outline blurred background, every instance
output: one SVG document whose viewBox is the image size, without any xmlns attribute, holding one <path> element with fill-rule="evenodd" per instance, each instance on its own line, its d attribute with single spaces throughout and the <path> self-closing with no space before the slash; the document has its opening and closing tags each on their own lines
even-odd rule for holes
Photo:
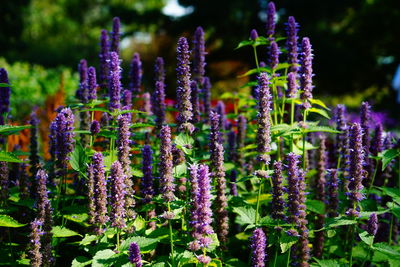
<svg viewBox="0 0 400 267">
<path fill-rule="evenodd" d="M 153 90 L 153 64 L 157 56 L 164 57 L 167 67 L 167 85 L 169 97 L 174 98 L 175 82 L 175 56 L 176 42 L 180 36 L 191 37 L 197 26 L 202 26 L 206 32 L 207 58 L 207 75 L 211 77 L 214 97 L 225 91 L 236 91 L 246 82 L 236 77 L 255 65 L 250 47 L 234 50 L 239 42 L 248 38 L 251 29 L 257 29 L 260 35 L 264 35 L 267 0 L 86 0 L 2 0 L 1 4 L 0 29 L 0 66 L 8 69 L 13 89 L 13 117 L 18 118 L 26 117 L 34 105 L 42 105 L 49 95 L 53 95 L 61 89 L 71 98 L 78 86 L 76 70 L 79 59 L 86 58 L 90 65 L 98 66 L 99 38 L 101 29 L 111 30 L 112 17 L 119 16 L 122 23 L 122 40 L 121 45 L 124 74 L 126 75 L 133 52 L 140 52 L 144 69 L 144 87 Z M 362 100 L 369 100 L 377 110 L 383 109 L 394 114 L 399 107 L 396 103 L 397 95 L 392 86 L 393 77 L 400 62 L 400 0 L 342 0 L 328 1 L 306 0 L 275 0 L 278 14 L 277 36 L 284 36 L 285 23 L 289 15 L 293 15 L 300 24 L 299 37 L 310 37 L 314 50 L 315 94 L 333 105 L 340 102 L 354 108 L 358 107 Z M 263 49 L 259 49 L 260 57 L 265 59 Z"/>
</svg>

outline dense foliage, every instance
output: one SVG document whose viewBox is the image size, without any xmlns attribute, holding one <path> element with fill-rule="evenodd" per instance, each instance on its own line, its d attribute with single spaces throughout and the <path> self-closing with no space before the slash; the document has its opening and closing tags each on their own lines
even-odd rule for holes
<svg viewBox="0 0 400 267">
<path fill-rule="evenodd" d="M 240 42 L 238 49 L 244 47 L 253 49 L 255 67 L 242 75 L 255 78 L 242 87 L 252 91 L 252 96 L 230 91 L 220 96 L 215 106 L 211 100 L 211 83 L 206 74 L 206 59 L 204 31 L 198 26 L 191 41 L 184 37 L 179 38 L 176 50 L 176 105 L 171 105 L 165 96 L 165 66 L 162 58 L 156 58 L 153 77 L 155 87 L 146 91 L 142 85 L 143 70 L 140 54 L 134 54 L 130 65 L 129 82 L 125 87 L 121 81 L 120 38 L 120 19 L 115 17 L 111 32 L 103 30 L 100 37 L 99 69 L 91 68 L 83 58 L 79 63 L 79 82 L 74 99 L 69 101 L 67 106 L 58 106 L 46 133 L 47 147 L 40 140 L 38 113 L 33 109 L 28 125 L 14 126 L 9 124 L 10 102 L 14 101 L 14 88 L 18 84 L 9 80 L 6 69 L 0 68 L 0 140 L 3 148 L 0 152 L 0 198 L 1 264 L 41 266 L 204 266 L 398 266 L 400 262 L 400 248 L 398 244 L 398 223 L 400 205 L 399 172 L 400 152 L 396 135 L 385 131 L 384 120 L 377 120 L 367 102 L 362 104 L 358 118 L 350 118 L 344 105 L 338 105 L 333 112 L 321 101 L 313 97 L 313 53 L 310 38 L 298 36 L 299 25 L 292 15 L 287 21 L 285 38 L 275 35 L 275 5 L 269 2 L 265 37 L 253 29 L 248 40 Z M 9 147 L 12 136 L 28 129 L 30 133 L 29 153 L 23 151 L 17 146 Z M 261 47 L 267 48 L 268 54 L 259 56 Z"/>
</svg>

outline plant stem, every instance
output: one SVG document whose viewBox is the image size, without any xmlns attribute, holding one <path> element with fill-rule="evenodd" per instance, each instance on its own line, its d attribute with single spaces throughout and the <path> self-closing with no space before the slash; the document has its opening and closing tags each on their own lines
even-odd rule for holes
<svg viewBox="0 0 400 267">
<path fill-rule="evenodd" d="M 307 135 L 304 131 L 303 133 L 303 170 L 306 170 L 306 148 L 305 150 L 306 138 Z M 306 122 L 307 110 L 304 110 L 303 121 L 305 127 Z"/>
<path fill-rule="evenodd" d="M 352 267 L 353 255 L 353 251 L 354 235 L 354 225 L 351 225 L 350 230 L 351 238 L 350 249 L 349 247 L 350 251 L 349 262 L 349 266 Z"/>
<path fill-rule="evenodd" d="M 171 256 L 172 266 L 175 266 L 174 254 L 174 250 L 173 237 L 172 224 L 171 220 L 168 220 L 169 228 L 170 242 L 171 252 Z M 168 212 L 172 211 L 171 210 L 170 206 L 170 202 L 168 202 Z"/>
<path fill-rule="evenodd" d="M 290 262 L 291 250 L 292 249 L 288 249 L 287 265 L 285 266 L 289 267 Z"/>
<path fill-rule="evenodd" d="M 367 194 L 367 199 L 369 198 L 370 192 L 373 186 L 377 172 L 379 166 L 379 162 L 377 159 L 376 162 L 374 173 L 372 178 L 371 183 L 369 186 Z"/>
<path fill-rule="evenodd" d="M 120 230 L 121 229 L 117 228 L 117 251 L 119 251 L 120 245 Z"/>
<path fill-rule="evenodd" d="M 256 211 L 255 216 L 255 225 L 257 225 L 258 221 L 258 217 L 260 202 L 260 197 L 262 190 L 263 185 L 263 181 L 261 181 L 260 184 L 257 197 Z"/>
<path fill-rule="evenodd" d="M 255 58 L 255 61 L 258 72 L 259 72 L 259 65 L 257 53 L 256 48 L 257 47 L 253 45 L 253 50 Z"/>
<path fill-rule="evenodd" d="M 389 237 L 389 245 L 391 245 L 393 243 L 392 240 L 393 227 L 394 223 L 394 217 L 392 213 L 391 218 L 390 228 Z"/>
</svg>

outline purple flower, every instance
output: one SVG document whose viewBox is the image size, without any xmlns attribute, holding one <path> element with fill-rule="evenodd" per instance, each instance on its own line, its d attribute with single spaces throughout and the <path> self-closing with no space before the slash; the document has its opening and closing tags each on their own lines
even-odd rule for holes
<svg viewBox="0 0 400 267">
<path fill-rule="evenodd" d="M 191 85 L 191 98 L 193 114 L 192 121 L 194 123 L 198 123 L 200 120 L 200 111 L 198 86 L 196 81 L 192 81 L 190 85 Z"/>
<path fill-rule="evenodd" d="M 238 196 L 237 183 L 236 185 L 237 181 L 237 177 L 238 173 L 235 169 L 231 171 L 230 176 L 230 191 L 231 195 L 236 196 Z"/>
<path fill-rule="evenodd" d="M 136 267 L 142 267 L 142 260 L 141 256 L 140 249 L 137 243 L 133 242 L 130 244 L 129 251 L 129 259 L 130 263 L 135 264 Z"/>
<path fill-rule="evenodd" d="M 160 180 L 160 184 L 161 192 L 165 201 L 170 202 L 174 200 L 175 196 L 174 194 L 175 188 L 173 173 L 173 159 L 172 152 L 171 135 L 171 131 L 168 125 L 161 128 L 160 135 L 161 142 L 160 151 L 160 161 L 159 166 Z"/>
<path fill-rule="evenodd" d="M 283 197 L 284 189 L 282 185 L 283 180 L 282 171 L 282 163 L 281 161 L 277 161 L 275 162 L 274 163 L 274 173 L 272 177 L 272 199 L 271 208 L 272 212 L 271 217 L 275 219 L 279 219 L 283 220 L 285 219 L 284 208 L 285 203 Z"/>
<path fill-rule="evenodd" d="M 298 70 L 298 66 L 296 66 L 298 63 L 298 35 L 297 37 L 298 29 L 299 25 L 298 24 L 293 16 L 290 16 L 286 25 L 286 30 L 287 36 L 286 45 L 288 53 L 288 63 L 291 65 L 289 69 L 289 72 L 293 72 L 297 73 Z"/>
<path fill-rule="evenodd" d="M 121 71 L 120 62 L 121 64 L 118 54 L 119 53 L 113 52 L 110 53 L 109 66 L 109 74 L 108 78 L 109 84 L 109 94 L 110 100 L 109 107 L 112 112 L 115 109 L 119 109 L 120 107 L 120 103 L 121 93 L 122 87 L 120 79 L 121 79 Z"/>
<path fill-rule="evenodd" d="M 303 92 L 302 94 L 303 106 L 306 110 L 307 109 L 311 107 L 311 104 L 308 102 L 313 98 L 312 93 L 313 88 L 312 81 L 313 74 L 312 71 L 312 61 L 313 57 L 312 50 L 309 38 L 305 37 L 302 40 L 301 64 L 300 73 L 300 79 L 301 89 Z"/>
<path fill-rule="evenodd" d="M 372 139 L 371 151 L 370 151 L 373 156 L 377 156 L 379 153 L 383 151 L 383 128 L 382 124 L 377 124 L 376 128 L 375 129 L 375 134 L 373 140 Z"/>
<path fill-rule="evenodd" d="M 288 89 L 287 94 L 288 98 L 292 98 L 292 99 L 297 97 L 298 87 L 299 87 L 297 82 L 296 73 L 294 72 L 290 72 L 289 74 L 288 72 L 287 79 Z"/>
<path fill-rule="evenodd" d="M 192 124 L 190 122 L 192 119 L 192 104 L 190 100 L 191 99 L 190 76 L 191 78 L 190 71 L 189 58 L 190 56 L 189 51 L 189 47 L 186 38 L 182 37 L 178 40 L 177 53 L 177 66 L 176 70 L 177 74 L 177 102 L 179 113 L 177 119 L 179 126 L 179 131 L 187 131 L 191 133 L 194 129 Z"/>
<path fill-rule="evenodd" d="M 297 225 L 300 235 L 298 248 L 299 260 L 300 266 L 309 266 L 308 261 L 310 258 L 310 251 L 308 237 L 308 230 L 307 228 L 308 222 L 306 219 L 306 204 L 305 206 L 306 198 L 306 191 L 305 193 L 306 185 L 304 180 L 305 178 L 305 174 L 303 170 L 299 170 L 298 182 L 299 196 L 299 205 L 298 220 Z M 322 238 L 322 244 L 320 239 L 316 245 L 318 250 L 323 250 L 323 235 Z M 321 236 L 318 237 L 321 238 Z"/>
<path fill-rule="evenodd" d="M 205 165 L 197 165 L 195 164 L 190 167 L 191 193 L 192 198 L 191 205 L 191 218 L 190 225 L 193 227 L 192 236 L 196 239 L 188 246 L 195 251 L 199 249 L 206 248 L 211 244 L 208 235 L 214 233 L 213 229 L 211 225 L 212 221 L 211 198 L 211 182 L 210 175 L 208 171 L 208 167 Z"/>
<path fill-rule="evenodd" d="M 270 1 L 268 4 L 267 11 L 267 15 L 266 32 L 267 36 L 270 41 L 274 40 L 274 38 L 273 36 L 275 32 L 275 22 L 276 10 L 274 2 Z"/>
<path fill-rule="evenodd" d="M 155 82 L 159 82 L 157 81 L 164 83 L 165 81 L 165 74 L 164 61 L 162 57 L 157 57 L 154 68 L 155 78 Z"/>
<path fill-rule="evenodd" d="M 327 171 L 329 179 L 327 183 L 327 205 L 328 217 L 332 218 L 338 216 L 339 192 L 338 194 L 338 174 L 336 169 L 328 169 Z"/>
<path fill-rule="evenodd" d="M 350 216 L 354 217 L 358 217 L 359 213 L 357 208 L 358 204 L 365 197 L 359 192 L 363 189 L 362 181 L 365 177 L 365 170 L 363 169 L 364 159 L 365 154 L 364 153 L 362 142 L 362 137 L 363 133 L 360 124 L 354 123 L 350 128 L 350 168 L 349 172 L 350 180 L 348 187 L 351 192 L 348 195 L 352 205 L 346 213 Z"/>
<path fill-rule="evenodd" d="M 205 73 L 205 65 L 206 67 L 205 58 L 206 53 L 205 51 L 205 47 L 204 32 L 202 28 L 203 27 L 197 27 L 197 28 L 194 35 L 193 42 L 193 78 L 196 82 L 198 86 L 202 86 Z"/>
<path fill-rule="evenodd" d="M 345 132 L 348 127 L 347 125 L 347 121 L 345 117 L 346 115 L 346 109 L 344 105 L 337 105 L 335 110 L 336 128 L 336 129 L 342 133 L 338 133 L 336 137 L 336 151 L 341 160 L 343 160 L 345 155 L 346 149 L 346 134 Z"/>
<path fill-rule="evenodd" d="M 0 200 L 5 201 L 8 199 L 9 193 L 9 171 L 7 162 L 0 161 L 0 184 L 1 188 L 0 195 Z"/>
<path fill-rule="evenodd" d="M 220 99 L 217 103 L 215 110 L 219 115 L 219 126 L 221 130 L 225 130 L 226 128 L 226 112 L 225 103 L 222 101 Z"/>
<path fill-rule="evenodd" d="M 131 109 L 132 103 L 132 92 L 128 90 L 124 90 L 122 94 L 122 105 L 125 107 L 129 107 L 127 108 Z"/>
<path fill-rule="evenodd" d="M 203 90 L 203 96 L 204 108 L 204 112 L 206 119 L 207 122 L 208 120 L 210 115 L 211 107 L 211 85 L 209 77 L 204 77 L 202 86 Z"/>
<path fill-rule="evenodd" d="M 271 135 L 270 131 L 271 123 L 270 119 L 271 105 L 271 101 L 272 97 L 270 93 L 270 84 L 268 75 L 265 73 L 261 73 L 258 79 L 259 87 L 259 98 L 257 119 L 258 121 L 257 142 L 258 160 L 267 165 L 268 165 L 270 161 L 270 157 L 269 153 L 271 150 Z"/>
<path fill-rule="evenodd" d="M 110 218 L 112 227 L 116 227 L 121 229 L 126 227 L 125 218 L 125 197 L 126 193 L 125 188 L 126 187 L 124 181 L 127 179 L 123 171 L 121 163 L 119 161 L 115 161 L 111 166 L 110 175 L 110 179 L 109 177 L 110 183 L 111 194 L 110 201 L 111 205 Z"/>
<path fill-rule="evenodd" d="M 162 129 L 161 128 L 165 121 L 165 111 L 166 107 L 165 100 L 165 87 L 164 82 L 160 81 L 157 81 L 156 84 L 155 90 L 153 93 L 153 103 L 152 108 L 153 106 L 153 112 L 156 116 L 156 117 L 155 121 L 158 129 Z"/>
<path fill-rule="evenodd" d="M 43 233 L 41 229 L 43 223 L 40 219 L 35 219 L 35 220 L 31 222 L 31 232 L 29 236 L 30 240 L 30 248 L 28 253 L 30 261 L 30 265 L 33 267 L 38 267 L 42 266 L 41 240 L 40 242 L 40 240 Z"/>
<path fill-rule="evenodd" d="M 377 232 L 378 228 L 378 218 L 376 213 L 372 213 L 369 218 L 368 223 L 367 232 L 371 235 L 375 236 Z"/>
<path fill-rule="evenodd" d="M 40 220 L 44 221 L 45 215 L 46 206 L 49 201 L 48 198 L 47 182 L 48 178 L 47 174 L 44 170 L 40 169 L 37 173 L 35 178 L 37 186 L 37 200 L 36 204 L 37 212 L 37 216 Z"/>
<path fill-rule="evenodd" d="M 371 111 L 371 107 L 368 102 L 363 102 L 361 108 L 360 121 L 361 129 L 363 134 L 362 137 L 362 143 L 364 154 L 364 162 L 365 170 L 367 171 L 366 178 L 367 180 L 365 181 L 367 185 L 369 185 L 371 178 L 372 180 L 373 170 L 370 158 L 369 159 L 370 153 L 370 147 L 371 143 L 370 138 L 370 123 Z"/>
<path fill-rule="evenodd" d="M 49 266 L 53 266 L 55 260 L 52 254 L 52 243 L 53 235 L 52 231 L 53 225 L 53 210 L 51 207 L 51 202 L 47 201 L 45 205 L 45 213 L 44 211 L 45 218 L 44 216 L 43 231 L 44 231 L 43 236 L 42 244 L 43 250 L 42 257 L 43 255 L 43 262 L 45 262 L 49 264 Z"/>
<path fill-rule="evenodd" d="M 257 31 L 254 29 L 252 29 L 250 33 L 250 39 L 254 41 L 259 37 Z"/>
<path fill-rule="evenodd" d="M 317 170 L 318 171 L 317 176 L 315 187 L 316 194 L 315 198 L 320 201 L 325 202 L 325 185 L 326 181 L 325 177 L 327 161 L 326 141 L 326 137 L 322 135 L 318 137 L 320 138 L 320 144 L 318 152 L 319 156 L 319 158 Z"/>
<path fill-rule="evenodd" d="M 30 154 L 29 158 L 30 162 L 30 171 L 33 175 L 34 174 L 36 173 L 39 165 L 40 159 L 39 155 L 38 154 L 38 130 L 39 120 L 36 113 L 38 109 L 34 109 L 34 110 L 30 115 L 30 120 L 29 122 L 32 128 L 31 127 L 30 134 Z"/>
<path fill-rule="evenodd" d="M 91 124 L 90 130 L 91 134 L 91 135 L 95 136 L 96 135 L 100 132 L 100 124 L 97 120 L 93 120 Z"/>
<path fill-rule="evenodd" d="M 27 169 L 27 165 L 26 163 L 22 163 L 20 166 L 20 175 L 18 179 L 18 183 L 20 195 L 20 198 L 24 200 L 24 199 L 28 199 L 30 195 L 29 187 L 31 186 L 30 183 L 30 181 L 28 175 L 26 171 Z"/>
<path fill-rule="evenodd" d="M 0 125 L 4 125 L 5 123 L 4 119 L 5 114 L 9 113 L 10 111 L 10 99 L 11 91 L 10 87 L 0 87 Z M 9 84 L 8 75 L 7 71 L 3 68 L 0 68 L 0 83 Z"/>
<path fill-rule="evenodd" d="M 108 65 L 109 53 L 110 48 L 109 45 L 108 34 L 106 30 L 103 29 L 101 32 L 100 45 L 100 51 L 99 55 L 100 63 L 100 74 L 99 78 L 101 87 L 104 91 L 107 88 L 109 72 L 109 63 Z"/>
<path fill-rule="evenodd" d="M 76 93 L 76 97 L 83 103 L 86 104 L 88 101 L 88 71 L 87 62 L 85 59 L 81 59 L 78 65 L 79 77 L 79 87 Z"/>
<path fill-rule="evenodd" d="M 86 185 L 88 201 L 88 216 L 89 216 L 88 220 L 89 224 L 93 224 L 95 223 L 96 213 L 95 199 L 94 188 L 95 190 L 94 173 L 93 166 L 91 163 L 88 167 L 87 172 L 87 178 Z"/>
<path fill-rule="evenodd" d="M 142 184 L 142 193 L 144 196 L 144 202 L 147 203 L 151 201 L 153 197 L 154 193 L 153 184 L 152 163 L 152 153 L 153 153 L 151 148 L 149 145 L 145 145 L 142 150 L 142 169 L 143 173 Z"/>
<path fill-rule="evenodd" d="M 236 133 L 232 130 L 230 130 L 227 135 L 228 135 L 228 160 L 231 161 L 235 161 L 238 153 L 237 154 L 236 147 L 237 149 L 236 142 Z"/>
<path fill-rule="evenodd" d="M 91 100 L 96 100 L 97 98 L 97 88 L 98 86 L 96 78 L 96 69 L 93 67 L 89 67 L 88 72 L 88 99 Z"/>
<path fill-rule="evenodd" d="M 299 189 L 298 185 L 299 175 L 299 170 L 298 166 L 299 160 L 299 156 L 293 153 L 289 153 L 287 156 L 288 163 L 287 167 L 288 183 L 288 204 L 287 202 L 289 216 L 288 221 L 291 223 L 298 223 L 299 208 L 300 210 L 299 204 L 300 206 L 299 199 Z"/>
<path fill-rule="evenodd" d="M 279 63 L 279 57 L 280 53 L 281 53 L 279 48 L 276 42 L 274 41 L 272 41 L 269 48 L 268 62 L 270 67 L 272 70 L 276 69 Z"/>
<path fill-rule="evenodd" d="M 131 63 L 129 89 L 130 89 L 132 93 L 136 95 L 140 93 L 141 89 L 142 75 L 143 74 L 142 67 L 142 63 L 140 59 L 140 55 L 138 53 L 134 53 Z"/>
<path fill-rule="evenodd" d="M 119 53 L 120 33 L 120 21 L 119 17 L 114 17 L 113 19 L 113 23 L 111 35 L 111 39 L 110 50 L 112 52 L 116 52 L 118 55 Z"/>
<path fill-rule="evenodd" d="M 57 115 L 51 125 L 50 130 L 52 134 L 50 138 L 54 138 L 54 140 L 50 140 L 55 144 L 54 151 L 55 155 L 57 159 L 56 165 L 58 169 L 60 177 L 66 174 L 69 157 L 69 153 L 73 152 L 75 142 L 74 137 L 75 136 L 74 129 L 74 116 L 70 108 L 63 108 Z"/>
<path fill-rule="evenodd" d="M 265 266 L 266 256 L 266 236 L 262 228 L 258 228 L 253 231 L 253 234 L 251 238 L 251 249 L 252 251 L 251 266 L 256 267 L 263 267 Z"/>
<path fill-rule="evenodd" d="M 105 174 L 104 166 L 103 157 L 101 153 L 95 153 L 93 156 L 91 165 L 92 167 L 94 179 L 94 199 L 96 211 L 96 215 L 95 222 L 100 226 L 104 225 L 108 221 L 107 210 L 107 188 Z"/>
</svg>

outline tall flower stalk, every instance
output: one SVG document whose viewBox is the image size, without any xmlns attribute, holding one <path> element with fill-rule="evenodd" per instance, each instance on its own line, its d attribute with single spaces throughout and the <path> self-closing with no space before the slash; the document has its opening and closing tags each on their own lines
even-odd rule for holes
<svg viewBox="0 0 400 267">
<path fill-rule="evenodd" d="M 140 55 L 138 53 L 134 53 L 131 63 L 130 70 L 130 79 L 129 88 L 133 95 L 137 95 L 140 93 L 141 89 L 142 76 L 143 74 L 142 67 L 142 63 L 140 59 Z"/>
<path fill-rule="evenodd" d="M 270 130 L 271 126 L 271 120 L 270 116 L 271 110 L 271 103 L 272 97 L 269 89 L 270 84 L 268 75 L 265 73 L 261 73 L 258 80 L 259 86 L 259 98 L 257 119 L 258 123 L 257 138 L 257 142 L 258 160 L 268 167 L 270 161 L 271 143 L 271 134 Z"/>
</svg>

